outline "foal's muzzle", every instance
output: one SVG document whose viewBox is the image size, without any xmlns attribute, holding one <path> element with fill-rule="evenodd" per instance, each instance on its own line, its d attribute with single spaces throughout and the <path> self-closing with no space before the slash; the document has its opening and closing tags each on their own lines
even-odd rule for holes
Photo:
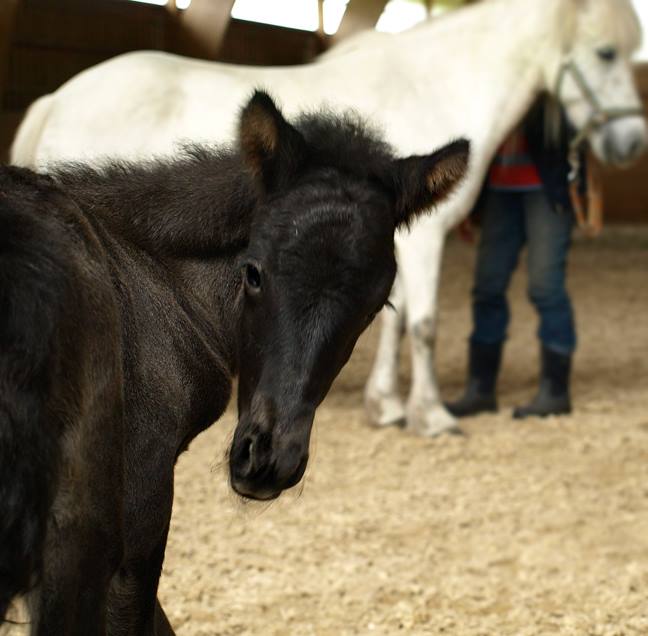
<svg viewBox="0 0 648 636">
<path fill-rule="evenodd" d="M 282 491 L 295 486 L 303 477 L 308 460 L 308 451 L 311 423 L 308 423 L 308 430 L 305 436 L 302 431 L 304 423 L 294 427 L 298 430 L 279 436 L 277 425 L 268 430 L 262 425 L 241 422 L 237 428 L 230 452 L 230 483 L 235 492 L 243 497 L 259 500 L 269 500 L 278 497 Z"/>
</svg>

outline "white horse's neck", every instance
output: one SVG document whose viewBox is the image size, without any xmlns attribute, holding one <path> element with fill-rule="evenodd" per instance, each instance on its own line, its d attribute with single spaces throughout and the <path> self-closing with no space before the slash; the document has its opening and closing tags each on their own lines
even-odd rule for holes
<svg viewBox="0 0 648 636">
<path fill-rule="evenodd" d="M 479 4 L 439 19 L 433 20 L 393 39 L 389 47 L 400 68 L 407 68 L 410 76 L 427 79 L 412 99 L 430 103 L 430 121 L 419 123 L 441 140 L 449 135 L 467 135 L 480 156 L 487 163 L 508 133 L 521 119 L 539 92 L 546 87 L 547 68 L 553 67 L 560 58 L 559 45 L 555 25 L 551 21 L 555 15 L 548 5 L 553 5 L 554 0 L 519 0 L 515 2 L 496 0 Z M 422 147 L 411 149 L 416 152 L 430 146 L 430 137 L 420 129 L 414 132 Z M 443 61 L 450 53 L 454 57 L 445 74 Z"/>
<path fill-rule="evenodd" d="M 547 87 L 552 65 L 556 67 L 561 56 L 556 24 L 550 22 L 556 0 L 492 0 L 427 23 L 407 33 L 381 39 L 380 46 L 372 47 L 384 57 L 383 77 L 393 75 L 393 85 L 385 87 L 384 104 L 367 113 L 381 122 L 389 140 L 401 154 L 428 152 L 429 148 L 447 142 L 448 138 L 464 136 L 471 140 L 471 163 L 468 176 L 454 197 L 438 207 L 433 219 L 447 230 L 460 220 L 473 205 L 493 156 L 510 131 L 520 122 L 539 93 Z M 452 63 L 444 62 L 449 54 L 453 56 Z M 352 52 L 342 64 L 351 62 Z"/>
</svg>

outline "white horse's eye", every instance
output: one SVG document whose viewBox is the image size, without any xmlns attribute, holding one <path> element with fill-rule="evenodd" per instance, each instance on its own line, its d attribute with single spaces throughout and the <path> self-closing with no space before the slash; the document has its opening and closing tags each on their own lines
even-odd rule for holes
<svg viewBox="0 0 648 636">
<path fill-rule="evenodd" d="M 611 46 L 607 46 L 597 49 L 597 54 L 600 59 L 606 62 L 612 62 L 616 59 L 617 55 L 617 49 Z"/>
</svg>

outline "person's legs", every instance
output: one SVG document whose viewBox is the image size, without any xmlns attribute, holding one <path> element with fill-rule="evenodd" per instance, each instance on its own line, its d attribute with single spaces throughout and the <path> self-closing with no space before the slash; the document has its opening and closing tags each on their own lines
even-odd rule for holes
<svg viewBox="0 0 648 636">
<path fill-rule="evenodd" d="M 506 193 L 489 191 L 482 210 L 480 239 L 472 294 L 473 328 L 469 343 L 469 366 L 467 386 L 463 396 L 455 402 L 446 404 L 449 411 L 458 417 L 496 410 L 495 385 L 500 364 L 502 347 L 509 321 L 509 311 L 506 293 L 512 274 L 516 267 L 521 249 L 525 240 L 524 212 L 522 206 L 523 199 L 521 193 Z"/>
<path fill-rule="evenodd" d="M 525 195 L 525 216 L 528 247 L 529 296 L 539 315 L 539 327 L 538 334 L 542 349 L 542 366 L 539 392 L 529 405 L 514 409 L 514 417 L 520 418 L 535 415 L 543 416 L 570 412 L 569 379 L 572 355 L 576 345 L 576 336 L 572 308 L 566 286 L 566 274 L 567 256 L 571 241 L 573 219 L 570 214 L 554 212 L 543 192 Z"/>
</svg>

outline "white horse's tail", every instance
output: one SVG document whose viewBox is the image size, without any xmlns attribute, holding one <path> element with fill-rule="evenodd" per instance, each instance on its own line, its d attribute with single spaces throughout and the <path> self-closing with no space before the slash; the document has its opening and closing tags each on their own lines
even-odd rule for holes
<svg viewBox="0 0 648 636">
<path fill-rule="evenodd" d="M 13 141 L 10 152 L 10 163 L 21 166 L 34 168 L 36 163 L 36 150 L 41 137 L 45 122 L 50 111 L 53 95 L 45 95 L 31 104 L 19 126 Z"/>
</svg>

